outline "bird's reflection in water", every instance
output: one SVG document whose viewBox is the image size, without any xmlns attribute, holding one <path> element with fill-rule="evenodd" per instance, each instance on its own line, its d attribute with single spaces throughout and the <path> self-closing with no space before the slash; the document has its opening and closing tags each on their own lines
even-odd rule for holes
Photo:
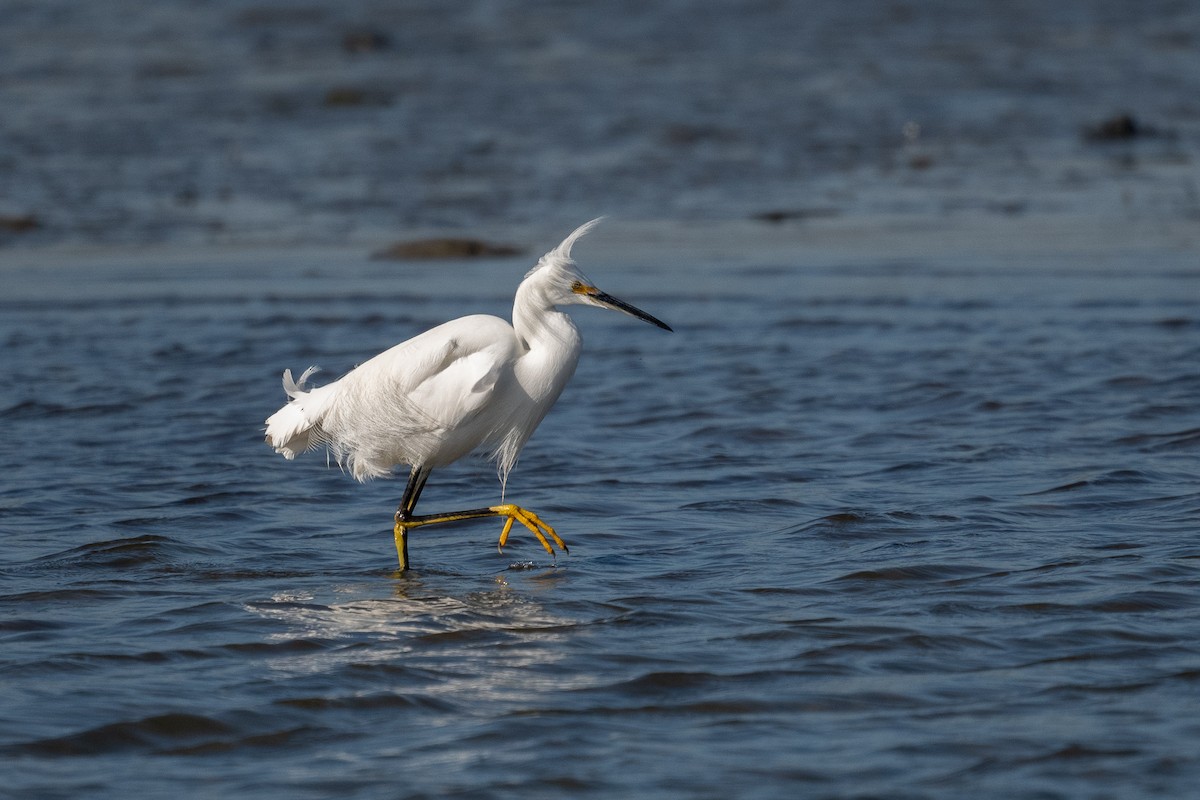
<svg viewBox="0 0 1200 800">
<path fill-rule="evenodd" d="M 535 688 L 570 688 L 588 683 L 584 677 L 553 668 L 565 656 L 562 641 L 578 625 L 576 620 L 551 612 L 530 595 L 569 581 L 567 569 L 518 565 L 521 587 L 514 587 L 506 574 L 496 575 L 488 587 L 452 595 L 444 591 L 462 582 L 462 576 L 431 572 L 397 572 L 387 597 L 369 595 L 380 586 L 339 586 L 331 603 L 316 602 L 317 598 L 292 593 L 248 606 L 254 613 L 285 623 L 286 627 L 271 638 L 278 643 L 307 643 L 311 645 L 269 660 L 272 672 L 318 679 L 331 699 L 351 690 L 364 670 L 395 672 L 394 692 L 432 699 L 518 701 Z M 373 691 L 379 692 L 379 677 L 372 679 Z"/>
</svg>

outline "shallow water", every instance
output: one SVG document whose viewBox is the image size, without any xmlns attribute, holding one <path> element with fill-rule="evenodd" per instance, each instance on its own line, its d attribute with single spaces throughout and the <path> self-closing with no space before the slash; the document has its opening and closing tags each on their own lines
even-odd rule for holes
<svg viewBox="0 0 1200 800">
<path fill-rule="evenodd" d="M 1200 782 L 1200 533 L 1200 234 L 1199 12 L 1195 3 L 1074 0 L 1053 4 L 432 2 L 315 4 L 40 0 L 5 4 L 0 34 L 0 464 L 0 797 L 212 797 L 1183 797 Z M 673 324 L 673 336 L 617 315 L 579 311 L 586 347 L 578 374 L 512 473 L 508 497 L 544 514 L 573 548 L 556 563 L 520 532 L 499 555 L 495 522 L 414 533 L 411 574 L 395 575 L 390 523 L 401 481 L 357 485 L 314 453 L 289 464 L 261 443 L 261 421 L 284 401 L 279 373 L 321 363 L 330 377 L 403 338 L 465 312 L 508 313 L 512 290 L 534 256 L 600 213 L 615 215 L 578 247 L 582 267 L 603 287 Z M 523 258 L 422 264 L 371 262 L 366 253 L 427 233 L 469 235 L 530 248 Z M 476 461 L 434 474 L 422 510 L 475 507 L 499 496 L 492 468 Z M 1127 112 L 1137 131 L 1096 138 L 1096 126 Z"/>
<path fill-rule="evenodd" d="M 260 441 L 261 420 L 283 401 L 278 372 L 320 362 L 332 374 L 435 322 L 473 310 L 504 314 L 525 260 L 401 265 L 293 254 L 7 270 L 0 329 L 5 354 L 3 530 L 0 756 L 12 796 L 499 797 L 558 796 L 1183 796 L 1198 780 L 1200 424 L 1200 273 L 1188 253 L 1166 249 L 1135 265 L 1057 255 L 1019 260 L 964 254 L 928 259 L 717 258 L 602 259 L 604 226 L 578 249 L 592 279 L 673 324 L 673 336 L 621 316 L 580 309 L 586 351 L 574 381 L 523 454 L 508 495 L 545 515 L 573 547 L 555 566 L 527 535 L 496 553 L 497 523 L 429 528 L 413 535 L 414 572 L 396 576 L 389 524 L 400 481 L 357 485 L 315 454 L 287 463 Z M 489 465 L 472 462 L 433 475 L 422 508 L 476 507 L 499 493 Z"/>
</svg>

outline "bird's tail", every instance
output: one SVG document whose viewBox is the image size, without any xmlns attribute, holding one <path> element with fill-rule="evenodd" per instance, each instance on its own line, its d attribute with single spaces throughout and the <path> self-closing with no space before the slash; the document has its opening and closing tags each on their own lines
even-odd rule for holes
<svg viewBox="0 0 1200 800">
<path fill-rule="evenodd" d="M 294 381 L 290 368 L 283 372 L 283 388 L 291 400 L 266 420 L 266 441 L 279 453 L 291 461 L 300 453 L 313 449 L 323 443 L 320 424 L 330 397 L 334 384 L 305 391 L 305 383 L 318 368 L 310 367 L 302 375 L 298 382 Z"/>
</svg>

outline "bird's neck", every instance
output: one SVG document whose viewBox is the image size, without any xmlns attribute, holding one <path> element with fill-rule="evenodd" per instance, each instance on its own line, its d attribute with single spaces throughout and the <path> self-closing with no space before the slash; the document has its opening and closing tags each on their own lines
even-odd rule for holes
<svg viewBox="0 0 1200 800">
<path fill-rule="evenodd" d="M 521 298 L 514 304 L 513 315 L 513 327 L 523 346 L 528 351 L 577 346 L 579 339 L 578 330 L 569 316 L 544 300 L 534 297 Z"/>
<path fill-rule="evenodd" d="M 543 375 L 557 375 L 565 370 L 568 377 L 574 371 L 581 347 L 581 339 L 577 328 L 569 316 L 544 300 L 533 296 L 518 298 L 514 305 L 513 318 L 513 327 L 525 351 L 520 360 L 530 367 L 537 363 L 537 373 Z"/>
</svg>

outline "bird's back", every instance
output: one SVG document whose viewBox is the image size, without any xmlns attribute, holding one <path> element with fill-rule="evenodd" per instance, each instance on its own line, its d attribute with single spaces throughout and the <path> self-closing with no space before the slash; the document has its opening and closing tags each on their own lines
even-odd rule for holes
<svg viewBox="0 0 1200 800">
<path fill-rule="evenodd" d="M 294 406 L 321 405 L 316 414 L 306 414 L 312 426 L 301 436 L 306 447 L 326 445 L 334 456 L 358 480 L 387 475 L 397 464 L 416 464 L 433 467 L 449 464 L 478 447 L 493 444 L 507 435 L 504 409 L 520 399 L 512 368 L 522 349 L 510 324 L 494 316 L 474 315 L 450 321 L 393 347 L 368 360 L 332 384 L 301 393 L 271 419 L 285 415 Z M 272 423 L 268 419 L 268 440 L 284 455 L 287 443 L 272 438 Z"/>
</svg>

